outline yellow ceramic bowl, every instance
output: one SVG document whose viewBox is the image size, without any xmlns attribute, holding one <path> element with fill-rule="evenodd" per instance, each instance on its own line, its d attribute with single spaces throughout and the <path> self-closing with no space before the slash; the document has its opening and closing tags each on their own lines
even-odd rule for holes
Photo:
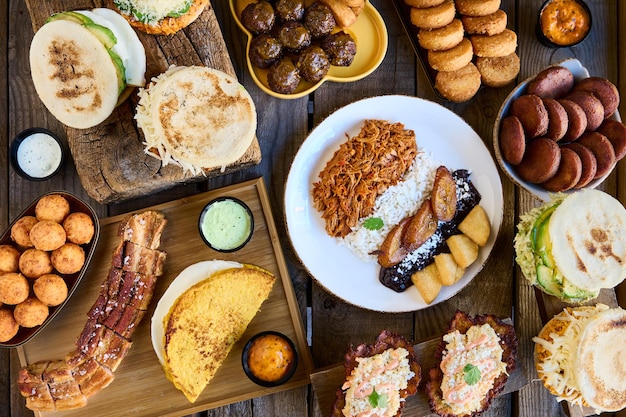
<svg viewBox="0 0 626 417">
<path fill-rule="evenodd" d="M 383 19 L 375 8 L 366 0 L 365 6 L 356 23 L 343 30 L 353 37 L 357 46 L 357 52 L 353 62 L 349 67 L 331 66 L 327 75 L 321 80 L 314 84 L 302 80 L 296 90 L 291 94 L 283 94 L 272 91 L 268 86 L 267 77 L 268 70 L 255 67 L 249 60 L 248 53 L 253 36 L 243 25 L 240 19 L 241 13 L 246 6 L 257 0 L 229 0 L 231 12 L 241 30 L 248 35 L 246 54 L 247 64 L 251 75 L 257 85 L 266 93 L 277 98 L 290 99 L 300 98 L 309 94 L 315 90 L 326 81 L 341 82 L 351 82 L 359 80 L 370 74 L 380 65 L 386 53 L 388 42 L 388 35 Z M 306 1 L 307 5 L 313 1 Z M 341 30 L 336 27 L 335 31 Z"/>
</svg>

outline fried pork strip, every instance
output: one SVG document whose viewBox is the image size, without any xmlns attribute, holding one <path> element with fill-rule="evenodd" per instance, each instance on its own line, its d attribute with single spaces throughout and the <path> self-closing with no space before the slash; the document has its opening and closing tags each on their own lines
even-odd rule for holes
<svg viewBox="0 0 626 417">
<path fill-rule="evenodd" d="M 153 294 L 157 278 L 162 274 L 166 253 L 158 250 L 161 236 L 167 221 L 161 213 L 154 211 L 147 211 L 130 216 L 122 222 L 118 230 L 120 242 L 112 254 L 111 267 L 101 286 L 99 295 L 87 315 L 87 321 L 76 341 L 76 349 L 68 353 L 64 359 L 36 362 L 21 369 L 18 378 L 18 385 L 29 409 L 36 411 L 58 411 L 85 407 L 88 398 L 108 386 L 113 380 L 115 371 L 127 354 L 132 344 L 131 338 L 137 326 L 145 314 Z"/>
<path fill-rule="evenodd" d="M 403 123 L 391 123 L 380 120 L 366 120 L 359 134 L 342 144 L 319 174 L 320 180 L 313 184 L 313 199 L 315 208 L 322 213 L 327 233 L 334 237 L 344 237 L 358 224 L 358 220 L 371 214 L 375 205 L 376 198 L 390 186 L 394 185 L 400 181 L 413 162 L 417 153 L 415 134 L 412 130 L 405 129 Z"/>
</svg>

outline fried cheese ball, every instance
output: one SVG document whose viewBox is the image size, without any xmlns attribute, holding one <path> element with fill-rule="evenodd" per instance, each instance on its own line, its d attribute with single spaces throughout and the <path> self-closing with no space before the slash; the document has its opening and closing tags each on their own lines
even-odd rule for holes
<svg viewBox="0 0 626 417">
<path fill-rule="evenodd" d="M 67 298 L 68 292 L 67 284 L 63 278 L 56 274 L 45 274 L 38 278 L 33 285 L 33 290 L 37 298 L 42 302 L 48 306 L 56 306 L 62 303 Z"/>
<path fill-rule="evenodd" d="M 50 220 L 61 223 L 66 216 L 70 213 L 70 205 L 66 198 L 58 194 L 51 194 L 43 197 L 37 202 L 35 210 L 35 216 L 39 221 L 46 220 Z"/>
<path fill-rule="evenodd" d="M 11 237 L 14 242 L 18 245 L 25 248 L 32 247 L 33 245 L 30 238 L 30 231 L 34 225 L 38 222 L 37 218 L 33 216 L 24 216 L 15 222 L 11 228 Z"/>
<path fill-rule="evenodd" d="M 8 309 L 4 308 L 0 308 L 0 342 L 6 342 L 13 338 L 17 333 L 19 329 L 19 326 L 15 320 L 12 311 Z"/>
<path fill-rule="evenodd" d="M 67 240 L 80 245 L 89 243 L 93 237 L 95 232 L 94 224 L 91 218 L 88 214 L 81 212 L 76 212 L 69 214 L 63 222 L 63 227 L 65 231 Z"/>
<path fill-rule="evenodd" d="M 49 314 L 49 307 L 35 297 L 30 297 L 21 303 L 15 306 L 14 313 L 14 318 L 19 325 L 24 327 L 31 328 L 40 325 L 45 321 Z"/>
<path fill-rule="evenodd" d="M 14 246 L 10 245 L 0 245 L 0 273 L 9 272 L 19 272 L 19 262 L 20 252 Z"/>
<path fill-rule="evenodd" d="M 0 275 L 0 302 L 4 304 L 13 305 L 19 304 L 28 298 L 30 287 L 26 278 L 21 273 L 10 272 L 12 273 L 5 273 Z"/>
<path fill-rule="evenodd" d="M 47 252 L 34 248 L 29 248 L 21 254 L 19 261 L 19 271 L 25 276 L 29 278 L 37 278 L 42 275 L 53 272 L 53 267 L 50 256 Z"/>
<path fill-rule="evenodd" d="M 35 248 L 44 251 L 50 251 L 60 248 L 66 241 L 66 234 L 62 225 L 52 220 L 42 220 L 33 226 L 30 232 L 30 238 Z"/>
<path fill-rule="evenodd" d="M 59 248 L 53 251 L 50 258 L 53 266 L 60 274 L 72 274 L 80 271 L 85 261 L 85 257 L 84 250 L 79 245 L 69 242 L 71 243 L 66 243 Z"/>
</svg>

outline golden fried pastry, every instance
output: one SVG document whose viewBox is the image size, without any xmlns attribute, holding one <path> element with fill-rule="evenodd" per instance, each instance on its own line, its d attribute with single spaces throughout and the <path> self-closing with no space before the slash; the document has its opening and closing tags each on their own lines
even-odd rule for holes
<svg viewBox="0 0 626 417">
<path fill-rule="evenodd" d="M 80 245 L 89 243 L 93 237 L 95 231 L 94 224 L 91 218 L 88 214 L 81 212 L 75 212 L 68 215 L 66 219 L 63 222 L 63 227 L 66 233 L 67 240 Z"/>
<path fill-rule="evenodd" d="M 68 297 L 68 289 L 65 280 L 57 274 L 46 274 L 39 277 L 33 284 L 33 290 L 37 298 L 42 302 L 48 306 L 56 306 L 62 303 Z"/>
<path fill-rule="evenodd" d="M 30 231 L 34 225 L 38 222 L 37 218 L 33 216 L 24 216 L 15 222 L 11 228 L 11 237 L 14 242 L 18 245 L 25 248 L 34 246 L 33 245 L 30 239 Z"/>
<path fill-rule="evenodd" d="M 49 308 L 43 303 L 35 297 L 30 297 L 21 303 L 15 306 L 14 313 L 14 317 L 17 323 L 21 326 L 31 328 L 42 324 L 49 315 Z"/>
<path fill-rule="evenodd" d="M 510 108 L 509 114 L 517 117 L 520 121 L 528 138 L 533 138 L 545 135 L 548 129 L 549 122 L 547 110 L 546 109 L 541 98 L 535 95 L 529 94 L 524 94 L 512 101 Z"/>
<path fill-rule="evenodd" d="M 46 252 L 35 248 L 29 248 L 21 254 L 19 261 L 19 269 L 23 275 L 29 278 L 35 278 L 53 271 L 53 266 L 50 259 L 50 255 Z"/>
<path fill-rule="evenodd" d="M 425 8 L 437 6 L 442 4 L 445 0 L 405 0 L 406 4 L 412 7 L 419 8 Z"/>
<path fill-rule="evenodd" d="M 80 271 L 85 261 L 85 257 L 84 250 L 79 245 L 69 242 L 63 245 L 59 248 L 53 251 L 50 257 L 53 266 L 60 274 L 72 274 Z"/>
<path fill-rule="evenodd" d="M 592 131 L 596 130 L 600 126 L 604 119 L 604 107 L 599 99 L 591 93 L 584 91 L 573 91 L 565 98 L 574 102 L 580 106 L 585 113 L 587 120 L 587 130 Z"/>
<path fill-rule="evenodd" d="M 495 35 L 501 33 L 506 27 L 508 19 L 506 14 L 503 10 L 499 9 L 494 12 L 494 13 L 482 16 L 461 16 L 462 23 L 466 32 L 471 35 Z"/>
<path fill-rule="evenodd" d="M 470 63 L 473 57 L 472 43 L 465 37 L 458 45 L 450 49 L 439 51 L 428 51 L 427 55 L 429 64 L 435 71 L 455 71 L 464 67 Z"/>
<path fill-rule="evenodd" d="M 581 80 L 575 84 L 574 89 L 576 91 L 586 91 L 591 93 L 601 101 L 605 111 L 604 117 L 605 119 L 611 116 L 618 107 L 620 100 L 619 92 L 616 86 L 608 80 L 600 77 L 590 77 Z"/>
<path fill-rule="evenodd" d="M 51 251 L 58 248 L 64 244 L 66 240 L 66 234 L 62 225 L 52 220 L 42 220 L 33 226 L 29 235 L 34 247 L 43 251 Z"/>
<path fill-rule="evenodd" d="M 547 133 L 544 135 L 548 138 L 557 141 L 561 140 L 567 132 L 569 122 L 567 113 L 561 104 L 557 100 L 547 97 L 542 99 L 547 112 L 549 121 Z"/>
<path fill-rule="evenodd" d="M 19 262 L 20 252 L 14 246 L 10 245 L 0 245 L 0 273 L 9 272 L 19 272 Z"/>
<path fill-rule="evenodd" d="M 545 69 L 536 75 L 534 79 L 529 82 L 527 86 L 527 93 L 537 95 L 542 98 L 554 98 L 559 99 L 565 96 L 572 90 L 575 81 L 573 75 L 569 69 L 561 66 L 553 66 Z"/>
<path fill-rule="evenodd" d="M 456 0 L 456 5 L 460 14 L 468 16 L 485 16 L 494 13 L 499 9 L 500 5 L 500 0 Z"/>
<path fill-rule="evenodd" d="M 616 161 L 614 148 L 609 140 L 603 135 L 597 132 L 585 132 L 576 142 L 584 146 L 585 146 L 591 150 L 596 158 L 597 162 L 597 170 L 594 179 L 600 178 L 610 172 Z"/>
<path fill-rule="evenodd" d="M 336 21 L 337 25 L 343 28 L 346 28 L 352 25 L 357 21 L 360 10 L 358 7 L 352 7 L 347 2 L 340 0 L 322 0 L 322 3 L 326 4 L 332 11 Z"/>
<path fill-rule="evenodd" d="M 607 137 L 613 146 L 615 152 L 616 160 L 620 160 L 626 156 L 626 126 L 620 122 L 612 119 L 606 119 L 596 131 Z"/>
<path fill-rule="evenodd" d="M 566 147 L 561 147 L 561 156 L 559 166 L 555 175 L 540 185 L 546 190 L 552 192 L 562 192 L 574 188 L 579 181 L 582 174 L 582 163 L 580 158 L 576 152 Z"/>
<path fill-rule="evenodd" d="M 464 32 L 462 23 L 459 19 L 455 19 L 447 25 L 440 28 L 428 30 L 429 29 L 420 29 L 417 36 L 420 46 L 426 50 L 437 51 L 446 50 L 457 46 L 464 38 Z"/>
<path fill-rule="evenodd" d="M 419 28 L 428 29 L 436 29 L 448 25 L 455 18 L 456 10 L 454 1 L 450 0 L 446 0 L 441 4 L 437 6 L 425 8 L 417 8 L 413 7 L 411 8 L 410 17 L 412 24 Z"/>
<path fill-rule="evenodd" d="M 471 35 L 470 39 L 474 48 L 474 52 L 477 56 L 484 57 L 499 57 L 509 55 L 515 52 L 517 45 L 517 36 L 515 32 L 509 29 L 506 29 L 498 34 L 493 36 L 483 35 Z"/>
<path fill-rule="evenodd" d="M 560 163 L 561 153 L 559 145 L 555 142 L 546 138 L 536 138 L 527 144 L 526 151 L 522 160 L 515 168 L 518 175 L 525 181 L 532 183 L 542 183 L 553 177 L 556 173 Z"/>
<path fill-rule="evenodd" d="M 42 197 L 36 204 L 35 212 L 35 216 L 39 221 L 46 220 L 50 220 L 61 223 L 66 216 L 70 213 L 70 205 L 66 198 L 58 194 L 51 194 Z"/>
<path fill-rule="evenodd" d="M 15 320 L 12 311 L 6 308 L 0 308 L 0 342 L 6 342 L 13 338 L 17 334 L 19 330 L 19 326 Z"/>
<path fill-rule="evenodd" d="M 471 62 L 464 67 L 456 71 L 444 72 L 442 71 L 437 73 L 435 81 L 435 87 L 440 94 L 447 99 L 456 102 L 462 102 L 471 99 L 476 93 L 480 87 L 481 83 L 481 77 L 479 72 L 475 65 Z"/>
<path fill-rule="evenodd" d="M 500 126 L 499 143 L 503 158 L 507 162 L 512 165 L 516 165 L 521 162 L 525 152 L 526 146 L 526 137 L 520 120 L 515 116 L 508 116 L 502 119 Z"/>
<path fill-rule="evenodd" d="M 481 75 L 482 81 L 486 86 L 495 87 L 501 87 L 510 83 L 515 80 L 520 70 L 520 60 L 517 54 L 514 51 L 512 54 L 501 57 L 477 57 L 476 61 L 476 65 Z"/>
<path fill-rule="evenodd" d="M 569 142 L 577 139 L 584 133 L 587 127 L 587 123 L 586 114 L 579 105 L 570 100 L 565 99 L 557 100 L 563 107 L 566 110 L 568 118 L 568 130 L 562 140 L 565 142 Z"/>
<path fill-rule="evenodd" d="M 590 182 L 594 179 L 597 168 L 597 163 L 596 159 L 594 155 L 590 149 L 576 142 L 572 142 L 563 146 L 566 148 L 568 148 L 576 152 L 580 159 L 582 167 L 581 176 L 578 182 L 573 188 L 581 188 L 586 186 Z"/>
<path fill-rule="evenodd" d="M 29 296 L 30 287 L 26 278 L 21 273 L 5 273 L 0 275 L 0 302 L 4 304 L 15 305 L 24 301 Z"/>
</svg>

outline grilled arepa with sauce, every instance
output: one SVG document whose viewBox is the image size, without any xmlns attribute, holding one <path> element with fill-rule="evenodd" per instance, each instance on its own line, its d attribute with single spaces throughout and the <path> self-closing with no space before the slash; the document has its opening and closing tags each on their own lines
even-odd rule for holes
<svg viewBox="0 0 626 417">
<path fill-rule="evenodd" d="M 268 298 L 276 278 L 270 273 L 258 267 L 244 264 L 242 268 L 231 268 L 216 272 L 183 293 L 175 302 L 163 322 L 165 328 L 164 357 L 163 366 L 167 376 L 180 391 L 193 403 L 212 379 L 228 355 L 235 343 L 239 340 L 265 300 Z"/>
</svg>

